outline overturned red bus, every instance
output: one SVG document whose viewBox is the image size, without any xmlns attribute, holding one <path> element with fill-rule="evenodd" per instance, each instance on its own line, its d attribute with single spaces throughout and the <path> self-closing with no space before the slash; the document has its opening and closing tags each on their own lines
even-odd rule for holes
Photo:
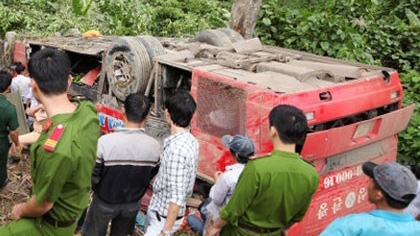
<svg viewBox="0 0 420 236">
<path fill-rule="evenodd" d="M 198 171 L 198 181 L 212 182 L 213 173 L 231 164 L 228 152 L 220 142 L 220 137 L 226 134 L 242 134 L 254 139 L 257 156 L 271 152 L 272 147 L 268 134 L 268 112 L 277 104 L 292 104 L 303 110 L 307 117 L 309 124 L 306 141 L 300 144 L 298 150 L 303 158 L 314 164 L 321 177 L 320 185 L 303 220 L 289 229 L 289 235 L 316 235 L 335 218 L 351 213 L 370 210 L 374 207 L 367 200 L 367 188 L 368 178 L 362 174 L 361 164 L 368 160 L 378 163 L 395 160 L 397 152 L 397 133 L 405 129 L 415 106 L 402 107 L 403 90 L 397 71 L 392 69 L 339 60 L 287 49 L 262 45 L 258 39 L 245 40 L 234 31 L 225 29 L 203 31 L 194 39 L 153 38 L 149 36 L 85 38 L 79 37 L 26 38 L 15 43 L 15 61 L 24 61 L 34 52 L 43 47 L 55 47 L 67 52 L 72 62 L 74 75 L 79 76 L 81 82 L 73 84 L 69 92 L 74 96 L 82 95 L 96 103 L 100 124 L 104 132 L 111 132 L 116 128 L 123 125 L 120 109 L 123 99 L 131 92 L 143 93 L 153 100 L 153 109 L 145 130 L 160 141 L 169 134 L 164 115 L 164 100 L 178 89 L 190 90 L 198 105 L 190 129 L 200 142 L 200 153 Z"/>
</svg>

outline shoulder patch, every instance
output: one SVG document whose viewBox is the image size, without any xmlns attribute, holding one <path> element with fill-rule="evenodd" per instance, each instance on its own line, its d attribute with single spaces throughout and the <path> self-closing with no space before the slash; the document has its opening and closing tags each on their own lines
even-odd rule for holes
<svg viewBox="0 0 420 236">
<path fill-rule="evenodd" d="M 44 149 L 50 152 L 53 152 L 62 135 L 64 131 L 64 127 L 62 124 L 58 124 L 54 129 L 46 141 L 43 146 Z"/>
</svg>

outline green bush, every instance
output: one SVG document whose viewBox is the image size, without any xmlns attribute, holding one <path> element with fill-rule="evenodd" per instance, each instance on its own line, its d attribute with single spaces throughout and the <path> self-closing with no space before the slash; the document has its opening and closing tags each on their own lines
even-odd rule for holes
<svg viewBox="0 0 420 236">
<path fill-rule="evenodd" d="M 413 164 L 420 164 L 420 102 L 419 98 L 420 88 L 420 73 L 411 69 L 406 72 L 401 74 L 400 76 L 404 87 L 405 95 L 403 103 L 404 105 L 415 104 L 416 106 L 413 114 L 407 129 L 399 134 L 399 153 L 398 158 L 401 162 L 412 165 Z"/>
<path fill-rule="evenodd" d="M 115 35 L 134 35 L 147 34 L 157 36 L 168 36 L 170 37 L 191 36 L 204 29 L 211 28 L 224 27 L 229 18 L 229 11 L 226 10 L 227 3 L 214 0 L 210 1 L 198 0 L 187 0 L 183 1 L 171 0 L 141 1 L 117 0 L 111 1 L 103 0 L 97 2 L 98 7 L 106 22 L 105 33 Z"/>
<path fill-rule="evenodd" d="M 38 1 L 26 0 L 18 0 L 12 1 L 6 0 L 1 2 L 0 3 L 0 26 L 0 33 L 3 37 L 6 31 L 12 31 L 23 32 L 27 34 L 46 35 L 50 35 L 56 32 L 65 32 L 71 28 L 78 28 L 82 31 L 90 29 L 97 29 L 101 28 L 101 16 L 92 12 L 87 12 L 87 14 L 83 16 L 77 16 L 73 13 L 72 4 L 69 2 L 62 0 L 50 1 L 42 0 Z"/>
<path fill-rule="evenodd" d="M 375 63 L 370 53 L 371 49 L 368 44 L 365 37 L 359 33 L 357 29 L 352 26 L 352 22 L 344 16 L 338 15 L 331 12 L 318 10 L 319 11 L 311 11 L 303 9 L 299 10 L 294 10 L 280 6 L 274 1 L 263 4 L 260 14 L 260 19 L 257 23 L 256 34 L 259 37 L 266 43 L 294 49 L 306 51 L 321 55 L 339 58 L 372 64 Z"/>
<path fill-rule="evenodd" d="M 74 0 L 70 1 L 64 0 L 41 0 L 37 1 L 29 0 L 5 0 L 0 2 L 0 33 L 3 37 L 6 31 L 13 31 L 24 32 L 28 34 L 45 35 L 50 35 L 58 31 L 64 33 L 71 28 L 77 28 L 82 32 L 95 28 L 105 35 L 141 35 L 147 34 L 157 36 L 167 36 L 172 37 L 191 36 L 204 29 L 212 28 L 225 27 L 230 17 L 230 2 L 214 0 L 187 0 L 183 1 L 173 0 L 158 0 L 154 1 L 146 0 L 141 1 L 121 0 Z"/>
</svg>

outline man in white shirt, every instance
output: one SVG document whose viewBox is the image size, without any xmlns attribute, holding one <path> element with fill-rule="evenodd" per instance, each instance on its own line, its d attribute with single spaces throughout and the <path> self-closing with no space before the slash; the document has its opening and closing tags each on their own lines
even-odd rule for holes
<svg viewBox="0 0 420 236">
<path fill-rule="evenodd" d="M 28 101 L 31 97 L 30 92 L 31 94 L 30 87 L 30 78 L 23 75 L 23 71 L 27 68 L 19 62 L 16 65 L 15 69 L 18 75 L 12 79 L 11 88 L 12 92 L 19 92 L 22 98 L 22 103 L 24 104 L 24 108 L 26 109 Z"/>
<path fill-rule="evenodd" d="M 211 188 L 209 196 L 211 200 L 203 212 L 207 212 L 206 220 L 204 230 L 212 224 L 219 216 L 219 210 L 228 203 L 236 187 L 238 180 L 250 157 L 254 156 L 255 149 L 253 141 L 248 137 L 241 135 L 237 135 L 233 136 L 229 135 L 224 135 L 221 140 L 224 145 L 229 148 L 232 158 L 234 158 L 237 163 L 226 167 L 226 171 L 224 173 L 220 172 L 215 172 L 215 185 Z"/>
<path fill-rule="evenodd" d="M 145 236 L 169 236 L 176 232 L 183 220 L 185 212 L 187 198 L 191 196 L 193 189 L 197 171 L 199 144 L 195 137 L 191 134 L 189 129 L 192 117 L 196 109 L 196 104 L 192 96 L 187 91 L 179 90 L 169 99 L 165 103 L 165 115 L 172 135 L 165 139 L 161 156 L 161 162 L 157 176 L 153 184 L 153 195 L 147 213 L 146 232 Z"/>
<path fill-rule="evenodd" d="M 241 135 L 237 135 L 233 136 L 229 135 L 224 135 L 221 140 L 224 145 L 229 148 L 232 156 L 237 163 L 226 167 L 226 171 L 224 173 L 216 172 L 215 177 L 215 183 L 210 192 L 209 196 L 212 200 L 207 207 L 207 209 L 214 220 L 218 217 L 218 212 L 222 206 L 226 205 L 232 195 L 237 183 L 240 176 L 244 168 L 250 157 L 254 155 L 254 145 L 252 140 L 245 136 Z"/>
</svg>

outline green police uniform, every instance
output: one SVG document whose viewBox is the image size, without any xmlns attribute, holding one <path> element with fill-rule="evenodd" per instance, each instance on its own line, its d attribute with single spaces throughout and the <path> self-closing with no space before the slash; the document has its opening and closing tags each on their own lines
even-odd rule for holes
<svg viewBox="0 0 420 236">
<path fill-rule="evenodd" d="M 15 107 L 9 102 L 3 94 L 0 94 L 0 112 L 1 110 L 0 119 L 0 187 L 2 186 L 7 178 L 7 160 L 9 148 L 9 140 L 8 136 L 10 131 L 16 130 L 19 126 Z"/>
<path fill-rule="evenodd" d="M 34 218 L 27 218 L 16 221 L 0 228 L 0 235 L 4 236 L 8 235 L 25 236 L 31 235 L 68 236 L 73 235 L 78 219 L 88 203 L 92 172 L 94 168 L 96 157 L 97 142 L 100 132 L 96 111 L 93 105 L 89 102 L 80 102 L 75 112 L 66 114 L 60 114 L 51 118 L 52 125 L 44 130 L 38 140 L 31 147 L 31 158 L 32 156 L 31 174 L 33 182 L 33 194 L 39 204 L 46 201 L 54 202 L 53 208 L 42 217 Z M 56 225 L 50 224 L 52 218 Z M 75 221 L 68 226 L 62 225 Z"/>
<path fill-rule="evenodd" d="M 277 150 L 273 150 L 272 155 L 249 161 L 243 171 L 239 179 L 236 187 L 230 200 L 226 206 L 219 211 L 220 217 L 230 223 L 222 229 L 221 235 L 226 236 L 253 236 L 257 235 L 276 236 L 280 235 L 280 230 L 288 227 L 291 222 L 299 222 L 305 214 L 311 202 L 312 197 L 318 186 L 319 180 L 319 176 L 314 167 L 300 158 L 298 154 Z"/>
</svg>

